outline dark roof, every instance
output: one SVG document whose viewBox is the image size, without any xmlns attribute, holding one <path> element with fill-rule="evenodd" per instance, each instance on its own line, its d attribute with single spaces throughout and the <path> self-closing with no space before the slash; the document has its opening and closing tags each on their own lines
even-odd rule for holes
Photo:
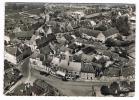
<svg viewBox="0 0 139 100">
<path fill-rule="evenodd" d="M 95 30 L 84 28 L 79 28 L 79 33 L 82 34 L 82 33 L 86 34 L 90 36 L 96 37 L 100 34 L 98 33 L 101 33 L 101 31 Z"/>
<path fill-rule="evenodd" d="M 64 34 L 65 39 L 69 41 L 72 41 L 74 38 L 72 36 L 68 34 Z"/>
<path fill-rule="evenodd" d="M 47 54 L 47 55 L 51 52 L 53 52 L 49 45 L 48 45 L 46 46 L 45 46 L 41 48 L 40 49 L 40 53 L 43 54 Z"/>
<path fill-rule="evenodd" d="M 42 36 L 44 37 L 41 37 L 41 39 L 36 39 L 36 43 L 38 47 L 39 46 L 43 44 L 47 41 L 46 38 L 46 36 Z"/>
<path fill-rule="evenodd" d="M 105 50 L 108 48 L 102 43 L 100 42 L 93 42 L 92 46 L 96 49 Z"/>
<path fill-rule="evenodd" d="M 48 24 L 44 27 L 46 27 L 45 33 L 48 29 L 49 24 L 52 28 L 51 28 L 53 33 L 58 33 L 59 31 L 59 24 L 61 23 L 54 21 L 49 21 L 45 24 Z"/>
<path fill-rule="evenodd" d="M 42 47 L 46 46 L 49 42 L 56 40 L 56 38 L 54 34 L 50 34 L 48 35 L 46 36 L 48 37 L 44 36 L 40 38 L 42 39 L 36 39 L 36 43 L 39 48 Z"/>
<path fill-rule="evenodd" d="M 122 71 L 122 76 L 126 77 L 131 76 L 135 74 L 135 68 L 133 67 L 126 67 L 128 68 L 123 68 Z"/>
<path fill-rule="evenodd" d="M 102 33 L 106 36 L 104 37 L 108 37 L 117 33 L 118 33 L 120 32 L 116 29 L 118 28 L 111 28 L 107 30 Z"/>
<path fill-rule="evenodd" d="M 4 61 L 4 70 L 14 67 L 9 61 L 5 60 Z"/>
<path fill-rule="evenodd" d="M 18 37 L 24 37 L 24 38 L 28 37 L 31 38 L 33 34 L 33 31 L 23 31 L 16 33 L 15 36 L 16 37 L 20 38 Z"/>
<path fill-rule="evenodd" d="M 24 46 L 19 45 L 17 48 L 17 46 L 13 47 L 7 47 L 5 48 L 7 52 L 15 56 L 18 56 L 23 53 L 28 52 L 28 53 L 31 52 L 31 48 L 25 44 L 24 45 Z"/>
<path fill-rule="evenodd" d="M 127 47 L 126 48 L 128 54 L 133 53 L 135 53 L 135 43 L 132 44 Z"/>
<path fill-rule="evenodd" d="M 12 81 L 16 82 L 21 76 L 19 75 L 20 71 L 16 69 L 12 69 L 14 70 L 11 70 L 8 72 L 4 74 L 4 78 L 6 78 L 6 79 L 11 81 L 14 82 Z M 13 75 L 13 73 L 14 73 L 14 74 Z M 6 80 L 5 79 L 5 81 L 6 81 Z"/>
<path fill-rule="evenodd" d="M 94 47 L 85 47 L 87 48 L 83 48 L 82 51 L 86 54 L 93 52 L 95 53 L 96 51 Z"/>
<path fill-rule="evenodd" d="M 18 47 L 16 54 L 16 56 L 20 56 L 18 55 L 22 54 L 22 52 Z"/>
<path fill-rule="evenodd" d="M 104 50 L 102 53 L 106 56 L 107 56 L 114 59 L 119 59 L 119 55 L 116 53 L 112 52 L 109 50 Z"/>
<path fill-rule="evenodd" d="M 79 21 L 71 21 L 71 23 L 70 21 L 71 25 L 74 29 L 78 27 L 79 27 Z"/>
<path fill-rule="evenodd" d="M 115 67 L 110 67 L 104 71 L 104 76 L 115 77 L 113 76 L 118 77 L 120 74 L 120 69 Z"/>
<path fill-rule="evenodd" d="M 130 84 L 129 85 L 127 81 L 120 81 L 119 84 L 121 93 L 122 92 L 126 91 L 125 92 L 128 90 L 129 92 Z M 125 89 L 126 89 L 126 90 L 125 91 Z"/>
<path fill-rule="evenodd" d="M 80 22 L 81 26 L 81 27 L 90 28 L 92 28 L 92 25 L 90 21 L 88 20 L 83 20 Z"/>
<path fill-rule="evenodd" d="M 48 87 L 51 88 L 49 87 L 54 88 L 52 86 L 47 83 L 43 80 L 39 79 L 35 80 L 35 82 L 33 84 L 38 86 L 44 89 L 47 89 Z"/>
<path fill-rule="evenodd" d="M 82 63 L 81 72 L 90 73 L 95 73 L 95 70 L 91 63 Z"/>
<path fill-rule="evenodd" d="M 5 46 L 5 51 L 13 55 L 16 55 L 17 49 L 16 45 L 15 47 L 7 46 L 6 48 Z"/>
</svg>

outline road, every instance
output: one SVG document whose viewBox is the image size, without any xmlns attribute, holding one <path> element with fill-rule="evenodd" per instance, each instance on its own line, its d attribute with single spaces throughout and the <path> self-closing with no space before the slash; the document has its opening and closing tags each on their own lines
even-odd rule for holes
<svg viewBox="0 0 139 100">
<path fill-rule="evenodd" d="M 37 71 L 33 69 L 31 71 L 31 76 L 34 80 L 34 78 L 39 79 L 45 80 L 46 82 L 56 88 L 64 94 L 64 95 L 69 96 L 91 96 L 92 92 L 92 86 L 96 86 L 99 87 L 103 85 L 107 84 L 109 83 L 103 82 L 87 82 L 81 81 L 83 82 L 77 81 L 62 81 L 62 80 L 50 75 L 46 77 L 47 76 L 41 75 L 39 75 L 41 74 Z"/>
</svg>

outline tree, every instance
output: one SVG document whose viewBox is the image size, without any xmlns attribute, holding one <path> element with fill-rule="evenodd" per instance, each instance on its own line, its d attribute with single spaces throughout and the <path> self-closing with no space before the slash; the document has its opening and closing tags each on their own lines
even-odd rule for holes
<svg viewBox="0 0 139 100">
<path fill-rule="evenodd" d="M 108 87 L 109 86 L 102 86 L 101 89 L 101 94 L 106 95 L 104 96 L 109 95 L 110 95 L 110 91 Z"/>
</svg>

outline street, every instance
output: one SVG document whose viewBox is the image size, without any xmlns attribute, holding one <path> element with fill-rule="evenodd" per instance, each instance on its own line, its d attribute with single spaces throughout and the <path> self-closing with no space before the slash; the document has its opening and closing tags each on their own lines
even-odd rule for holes
<svg viewBox="0 0 139 100">
<path fill-rule="evenodd" d="M 64 95 L 69 96 L 91 96 L 92 86 L 96 86 L 99 87 L 103 85 L 107 85 L 109 83 L 97 82 L 85 82 L 81 81 L 83 82 L 79 81 L 62 81 L 62 80 L 50 75 L 48 76 L 40 75 L 39 71 L 37 71 L 33 69 L 31 70 L 31 74 L 32 74 L 30 79 L 34 78 L 39 79 L 45 80 L 47 83 L 53 86 L 62 92 Z"/>
</svg>

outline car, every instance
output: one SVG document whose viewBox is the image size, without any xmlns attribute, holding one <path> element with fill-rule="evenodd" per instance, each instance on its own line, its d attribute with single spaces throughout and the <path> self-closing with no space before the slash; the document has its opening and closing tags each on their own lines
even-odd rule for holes
<svg viewBox="0 0 139 100">
<path fill-rule="evenodd" d="M 45 72 L 42 72 L 41 70 L 40 74 L 43 75 L 48 76 L 49 74 Z"/>
</svg>

